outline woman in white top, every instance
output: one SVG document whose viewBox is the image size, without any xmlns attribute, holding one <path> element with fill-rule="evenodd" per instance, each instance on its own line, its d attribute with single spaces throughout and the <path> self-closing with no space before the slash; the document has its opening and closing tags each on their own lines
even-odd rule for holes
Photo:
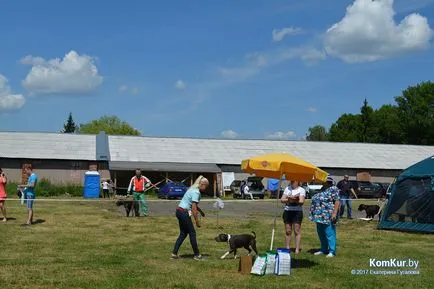
<svg viewBox="0 0 434 289">
<path fill-rule="evenodd" d="M 281 203 L 285 204 L 283 219 L 285 227 L 286 241 L 286 248 L 290 250 L 290 246 L 292 235 L 293 230 L 295 234 L 296 242 L 295 254 L 298 254 L 300 252 L 301 238 L 301 225 L 303 217 L 303 205 L 306 195 L 306 191 L 300 186 L 298 181 L 292 181 L 290 186 L 287 187 L 284 192 L 281 199 Z"/>
<path fill-rule="evenodd" d="M 109 194 L 109 184 L 107 180 L 103 180 L 102 184 L 103 198 L 106 198 L 106 195 L 108 199 L 110 197 Z"/>
</svg>

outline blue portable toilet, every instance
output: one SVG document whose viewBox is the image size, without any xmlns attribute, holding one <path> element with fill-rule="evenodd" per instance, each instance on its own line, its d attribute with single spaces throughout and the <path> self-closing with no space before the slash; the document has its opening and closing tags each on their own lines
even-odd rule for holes
<svg viewBox="0 0 434 289">
<path fill-rule="evenodd" d="M 84 192 L 83 197 L 86 198 L 99 198 L 100 194 L 100 176 L 99 172 L 95 171 L 89 171 L 85 173 L 84 182 Z"/>
</svg>

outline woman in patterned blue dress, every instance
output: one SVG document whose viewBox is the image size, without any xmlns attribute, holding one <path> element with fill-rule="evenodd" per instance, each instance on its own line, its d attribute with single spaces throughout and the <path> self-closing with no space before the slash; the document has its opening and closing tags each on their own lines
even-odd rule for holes
<svg viewBox="0 0 434 289">
<path fill-rule="evenodd" d="M 320 255 L 327 254 L 327 257 L 332 257 L 336 256 L 336 220 L 340 205 L 338 188 L 334 184 L 333 180 L 329 175 L 326 182 L 319 193 L 315 194 L 312 198 L 312 202 L 311 206 L 309 219 L 316 223 L 317 231 L 321 246 L 321 250 L 313 254 L 315 255 Z"/>
</svg>

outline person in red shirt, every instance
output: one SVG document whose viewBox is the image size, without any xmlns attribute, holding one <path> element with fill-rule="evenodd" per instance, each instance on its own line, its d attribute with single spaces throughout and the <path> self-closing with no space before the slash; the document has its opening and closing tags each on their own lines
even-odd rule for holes
<svg viewBox="0 0 434 289">
<path fill-rule="evenodd" d="M 3 216 L 3 222 L 6 222 L 7 220 L 5 204 L 5 201 L 7 197 L 6 191 L 5 187 L 8 179 L 0 167 L 0 209 Z"/>
<path fill-rule="evenodd" d="M 145 198 L 145 191 L 150 187 L 151 183 L 149 179 L 142 175 L 141 169 L 136 169 L 136 174 L 131 180 L 128 189 L 128 193 L 133 195 L 134 203 L 135 216 L 148 216 L 148 207 L 147 202 Z"/>
</svg>

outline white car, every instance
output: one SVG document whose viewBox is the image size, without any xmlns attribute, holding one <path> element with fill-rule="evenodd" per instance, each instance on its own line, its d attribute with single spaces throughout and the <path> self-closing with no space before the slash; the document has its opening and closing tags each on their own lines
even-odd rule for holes
<svg viewBox="0 0 434 289">
<path fill-rule="evenodd" d="M 306 190 L 306 194 L 307 198 L 311 198 L 314 195 L 320 191 L 323 185 L 322 183 L 312 182 L 308 182 L 310 183 L 303 183 L 302 187 Z"/>
</svg>

